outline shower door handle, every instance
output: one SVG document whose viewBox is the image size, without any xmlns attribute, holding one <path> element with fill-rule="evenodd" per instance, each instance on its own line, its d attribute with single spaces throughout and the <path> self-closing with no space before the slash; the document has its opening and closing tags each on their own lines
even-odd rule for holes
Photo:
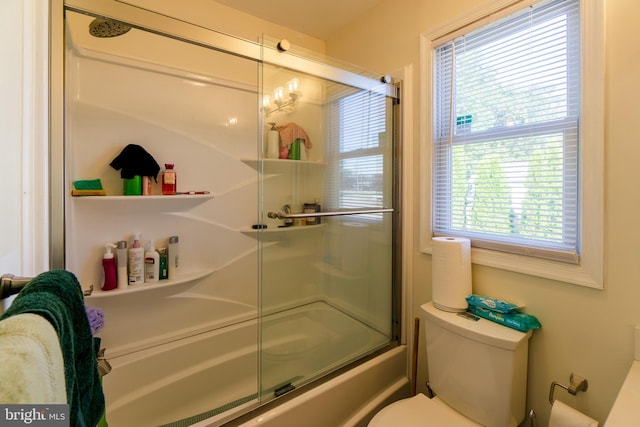
<svg viewBox="0 0 640 427">
<path fill-rule="evenodd" d="M 364 208 L 366 209 L 352 210 L 345 210 L 321 212 L 315 212 L 292 214 L 281 211 L 279 212 L 268 212 L 267 217 L 275 219 L 286 219 L 323 217 L 338 216 L 355 215 L 393 212 L 394 208 Z"/>
</svg>

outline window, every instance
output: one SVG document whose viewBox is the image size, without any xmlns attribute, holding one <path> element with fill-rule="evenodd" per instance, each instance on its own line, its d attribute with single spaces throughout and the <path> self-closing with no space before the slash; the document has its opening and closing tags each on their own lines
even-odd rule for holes
<svg viewBox="0 0 640 427">
<path fill-rule="evenodd" d="M 391 101 L 384 95 L 373 92 L 359 91 L 340 98 L 330 103 L 329 125 L 328 127 L 331 139 L 338 142 L 331 145 L 328 157 L 336 160 L 329 163 L 334 167 L 329 171 L 330 175 L 327 192 L 332 205 L 339 209 L 379 208 L 391 205 L 385 201 L 385 181 L 385 171 L 391 171 L 383 164 L 390 161 L 390 145 L 387 141 L 387 110 Z M 380 221 L 383 214 L 363 214 L 357 218 L 373 221 Z"/>
<path fill-rule="evenodd" d="M 593 73 L 580 64 L 597 64 L 581 45 L 585 40 L 580 26 L 594 25 L 583 16 L 593 16 L 579 0 L 547 0 L 523 3 L 469 18 L 473 24 L 443 31 L 444 36 L 432 36 L 426 48 L 432 83 L 428 104 L 422 104 L 433 116 L 429 130 L 432 147 L 430 235 L 452 235 L 470 238 L 477 258 L 488 260 L 487 264 L 519 270 L 514 263 L 533 258 L 553 260 L 553 264 L 574 265 L 588 276 L 577 279 L 588 286 L 601 287 L 601 267 L 586 267 L 586 260 L 601 263 L 601 249 L 592 247 L 602 239 L 588 237 L 583 231 L 601 221 L 601 196 L 587 194 L 584 175 L 593 172 L 602 176 L 602 171 L 593 158 L 602 147 L 602 117 L 586 108 L 585 99 L 597 99 L 602 83 L 598 81 L 595 88 L 586 89 Z M 522 271 L 537 275 L 542 261 L 533 261 Z M 585 150 L 585 139 L 595 142 L 601 148 Z M 600 218 L 584 210 L 593 205 Z M 586 117 L 598 123 L 585 127 Z M 594 191 L 601 191 L 602 184 L 592 184 Z M 559 278 L 565 281 L 570 273 L 562 273 Z M 586 172 L 583 167 L 595 165 L 595 169 Z M 601 234 L 601 226 L 594 231 Z"/>
</svg>

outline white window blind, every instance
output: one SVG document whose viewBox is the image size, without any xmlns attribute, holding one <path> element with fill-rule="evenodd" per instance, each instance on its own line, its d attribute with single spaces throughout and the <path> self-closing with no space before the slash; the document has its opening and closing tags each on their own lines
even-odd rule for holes
<svg viewBox="0 0 640 427">
<path fill-rule="evenodd" d="M 388 101 L 386 96 L 374 92 L 358 91 L 338 98 L 329 104 L 328 133 L 333 143 L 328 145 L 329 173 L 327 184 L 327 199 L 333 209 L 351 209 L 384 207 L 385 162 L 390 162 L 390 156 L 385 156 L 385 149 Z M 379 221 L 382 214 L 358 215 L 358 219 Z"/>
<path fill-rule="evenodd" d="M 580 53 L 579 0 L 556 0 L 541 2 L 458 37 L 438 44 L 434 50 L 434 85 L 433 226 L 434 234 L 470 237 L 474 246 L 578 263 L 580 250 L 579 173 Z"/>
</svg>

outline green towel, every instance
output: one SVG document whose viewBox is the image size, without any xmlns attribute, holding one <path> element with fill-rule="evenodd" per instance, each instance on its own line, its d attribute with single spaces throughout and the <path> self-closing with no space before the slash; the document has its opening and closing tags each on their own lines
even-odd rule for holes
<svg viewBox="0 0 640 427">
<path fill-rule="evenodd" d="M 70 272 L 62 270 L 53 270 L 39 275 L 28 283 L 20 292 L 9 308 L 2 316 L 0 320 L 22 313 L 35 313 L 47 319 L 57 332 L 63 356 L 67 397 L 67 403 L 69 404 L 70 426 L 96 426 L 104 413 L 105 405 L 104 396 L 100 381 L 96 357 L 97 351 L 86 314 L 81 287 L 76 277 Z"/>
</svg>

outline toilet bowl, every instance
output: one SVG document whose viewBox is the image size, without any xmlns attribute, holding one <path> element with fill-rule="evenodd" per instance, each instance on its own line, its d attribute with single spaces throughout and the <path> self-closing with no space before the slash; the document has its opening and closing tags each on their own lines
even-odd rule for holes
<svg viewBox="0 0 640 427">
<path fill-rule="evenodd" d="M 423 394 L 417 394 L 416 396 L 398 401 L 387 406 L 375 415 L 373 419 L 369 422 L 368 427 L 477 427 L 480 425 L 467 418 L 452 408 L 436 397 L 430 399 Z"/>
</svg>

